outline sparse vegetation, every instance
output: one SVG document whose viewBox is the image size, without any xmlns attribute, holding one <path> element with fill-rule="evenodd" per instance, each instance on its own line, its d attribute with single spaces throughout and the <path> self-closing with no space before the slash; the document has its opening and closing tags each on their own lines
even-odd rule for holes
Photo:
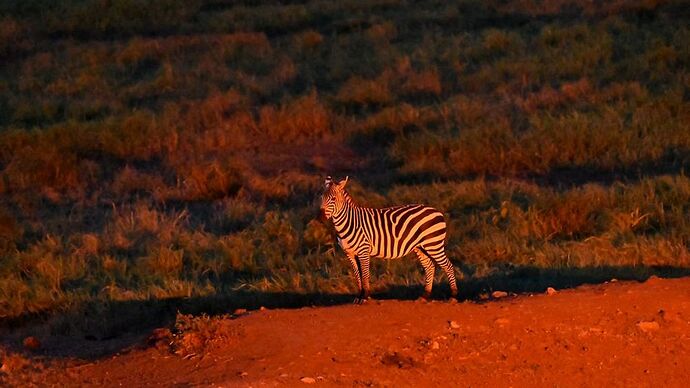
<svg viewBox="0 0 690 388">
<path fill-rule="evenodd" d="M 7 0 L 0 5 L 0 221 L 0 319 L 9 323 L 37 317 L 85 316 L 85 311 L 104 311 L 114 304 L 180 298 L 206 298 L 238 307 L 242 292 L 272 295 L 343 294 L 351 291 L 348 268 L 327 227 L 313 220 L 323 174 L 351 175 L 353 197 L 373 206 L 423 201 L 447 212 L 450 222 L 449 255 L 462 271 L 468 288 L 489 287 L 496 273 L 558 277 L 571 270 L 579 280 L 605 280 L 602 268 L 624 267 L 631 278 L 649 274 L 651 267 L 690 269 L 690 44 L 687 10 L 680 1 L 555 2 L 462 0 L 457 2 L 341 1 L 312 0 L 298 3 L 158 0 L 149 2 L 76 0 L 59 2 Z M 374 263 L 374 290 L 421 284 L 422 269 L 412 260 Z M 82 330 L 85 326 L 76 318 L 56 326 L 59 331 Z M 267 297 L 249 297 L 253 305 Z"/>
</svg>

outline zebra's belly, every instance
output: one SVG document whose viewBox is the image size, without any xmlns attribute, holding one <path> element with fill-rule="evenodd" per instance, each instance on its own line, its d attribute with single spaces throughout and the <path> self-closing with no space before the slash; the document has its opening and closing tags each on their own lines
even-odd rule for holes
<svg viewBox="0 0 690 388">
<path fill-rule="evenodd" d="M 340 246 L 348 255 L 355 256 L 364 248 L 364 251 L 368 249 L 370 254 L 372 258 L 389 259 L 396 259 L 402 257 L 411 252 L 406 252 L 403 254 L 397 254 L 393 252 L 389 249 L 388 250 L 380 249 L 375 249 L 375 247 L 368 244 L 364 246 L 357 246 L 352 242 L 338 237 L 337 241 Z"/>
<path fill-rule="evenodd" d="M 372 253 L 372 257 L 383 259 L 397 259 L 401 258 L 405 256 L 411 252 L 411 250 L 407 252 L 403 252 L 402 254 L 398 253 L 397 254 L 381 252 L 374 252 Z"/>
<path fill-rule="evenodd" d="M 382 238 L 379 236 L 373 236 L 371 244 L 371 256 L 374 257 L 384 259 L 396 259 L 401 258 L 412 252 L 416 244 L 411 244 L 404 246 L 398 243 L 397 239 L 386 238 Z"/>
</svg>

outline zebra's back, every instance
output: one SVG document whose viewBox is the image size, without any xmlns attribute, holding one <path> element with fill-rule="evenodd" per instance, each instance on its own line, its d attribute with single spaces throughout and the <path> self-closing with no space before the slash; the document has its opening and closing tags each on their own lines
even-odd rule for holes
<svg viewBox="0 0 690 388">
<path fill-rule="evenodd" d="M 369 238 L 371 246 L 371 256 L 390 259 L 401 257 L 411 252 L 417 246 L 437 246 L 445 244 L 446 230 L 445 218 L 441 212 L 431 207 L 417 204 L 415 205 L 407 205 L 378 209 L 365 209 L 369 219 L 364 229 Z"/>
</svg>

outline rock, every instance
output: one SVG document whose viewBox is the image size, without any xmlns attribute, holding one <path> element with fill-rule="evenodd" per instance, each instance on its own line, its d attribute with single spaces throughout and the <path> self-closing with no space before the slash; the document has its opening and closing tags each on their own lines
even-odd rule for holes
<svg viewBox="0 0 690 388">
<path fill-rule="evenodd" d="M 651 332 L 656 331 L 660 329 L 660 325 L 655 321 L 642 321 L 637 323 L 637 327 L 644 332 Z"/>
<path fill-rule="evenodd" d="M 234 311 L 233 315 L 242 315 L 248 312 L 247 311 L 247 310 L 243 308 L 239 308 Z"/>
<path fill-rule="evenodd" d="M 449 321 L 449 325 L 451 329 L 459 329 L 460 327 L 460 325 L 455 321 Z"/>
<path fill-rule="evenodd" d="M 437 341 L 433 341 L 431 345 L 431 348 L 432 350 L 436 350 L 440 349 L 440 345 Z"/>
<path fill-rule="evenodd" d="M 548 287 L 546 290 L 546 294 L 549 295 L 553 295 L 557 293 L 558 291 L 552 287 Z"/>
<path fill-rule="evenodd" d="M 618 282 L 618 279 L 614 278 L 613 278 L 609 281 L 612 283 Z"/>
<path fill-rule="evenodd" d="M 267 309 L 266 307 L 262 306 L 260 306 L 259 310 L 262 311 L 266 311 Z"/>
<path fill-rule="evenodd" d="M 316 379 L 315 379 L 311 377 L 304 377 L 300 379 L 300 381 L 306 384 L 312 384 L 316 383 Z"/>
<path fill-rule="evenodd" d="M 241 377 L 245 377 L 249 375 L 248 372 L 244 372 L 244 371 L 240 373 L 239 376 Z"/>
<path fill-rule="evenodd" d="M 677 322 L 681 322 L 681 320 L 677 313 L 674 313 L 661 309 L 658 313 L 664 321 L 676 323 Z"/>
<path fill-rule="evenodd" d="M 491 294 L 494 299 L 496 299 L 503 298 L 508 296 L 508 293 L 504 291 L 495 291 Z"/>
<path fill-rule="evenodd" d="M 27 336 L 29 337 L 24 338 L 23 343 L 22 341 L 24 347 L 30 350 L 35 350 L 41 347 L 41 343 L 40 342 L 36 337 L 32 336 Z"/>
<path fill-rule="evenodd" d="M 494 323 L 499 326 L 503 326 L 507 325 L 510 321 L 506 318 L 499 318 L 495 320 Z"/>
</svg>

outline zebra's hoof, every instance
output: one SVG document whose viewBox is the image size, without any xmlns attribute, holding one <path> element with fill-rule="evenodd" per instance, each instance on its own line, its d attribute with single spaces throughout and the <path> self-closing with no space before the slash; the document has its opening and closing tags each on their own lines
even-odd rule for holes
<svg viewBox="0 0 690 388">
<path fill-rule="evenodd" d="M 353 304 L 358 305 L 364 304 L 366 303 L 368 299 L 358 297 L 354 299 Z"/>
<path fill-rule="evenodd" d="M 458 302 L 457 298 L 455 297 L 451 297 L 450 299 L 449 297 L 448 303 L 453 304 L 457 304 Z"/>
</svg>

